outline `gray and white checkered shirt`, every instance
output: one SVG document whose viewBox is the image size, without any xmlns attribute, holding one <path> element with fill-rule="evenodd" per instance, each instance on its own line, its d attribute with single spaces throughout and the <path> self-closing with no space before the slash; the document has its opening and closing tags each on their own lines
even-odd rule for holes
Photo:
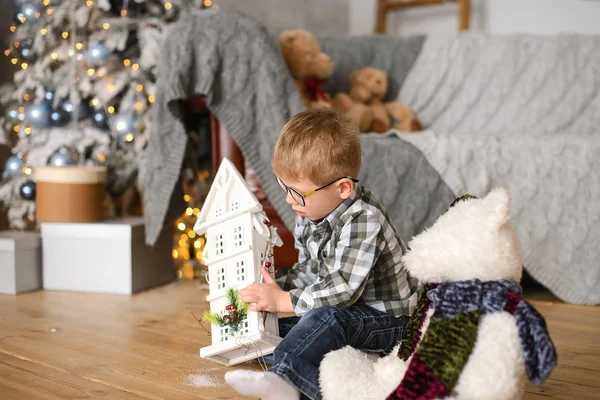
<svg viewBox="0 0 600 400">
<path fill-rule="evenodd" d="M 289 291 L 296 315 L 301 315 L 316 307 L 327 306 L 348 306 L 356 302 L 366 304 L 376 309 L 398 316 L 411 314 L 418 300 L 421 288 L 417 280 L 409 276 L 400 260 L 406 247 L 384 208 L 370 191 L 356 185 L 353 194 L 322 220 L 315 223 L 303 217 L 298 217 L 294 231 L 295 245 L 299 252 L 299 261 L 283 276 L 277 279 L 283 290 Z"/>
</svg>

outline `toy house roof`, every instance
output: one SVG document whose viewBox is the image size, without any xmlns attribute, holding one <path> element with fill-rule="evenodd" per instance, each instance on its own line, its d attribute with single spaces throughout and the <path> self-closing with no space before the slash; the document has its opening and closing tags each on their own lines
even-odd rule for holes
<svg viewBox="0 0 600 400">
<path fill-rule="evenodd" d="M 252 218 L 254 227 L 260 235 L 266 238 L 268 237 L 268 231 L 263 222 L 266 217 L 260 203 L 256 198 L 245 180 L 231 161 L 227 158 L 223 158 L 197 220 L 194 226 L 194 231 L 199 235 L 203 234 L 211 227 L 231 219 L 248 212 L 252 212 Z M 227 210 L 226 195 L 235 190 L 239 197 L 239 207 L 233 211 Z M 222 202 L 223 214 L 217 217 L 211 211 L 218 202 Z M 274 237 L 274 243 L 279 247 L 282 243 L 280 237 L 276 234 L 276 229 L 273 229 Z"/>
<path fill-rule="evenodd" d="M 269 233 L 267 227 L 264 223 L 264 220 L 267 219 L 266 215 L 262 212 L 256 212 L 252 214 L 252 219 L 253 225 L 255 229 L 263 238 L 268 239 Z M 277 229 L 273 226 L 271 230 L 272 235 L 273 245 L 279 247 L 283 245 L 283 241 L 282 240 L 277 233 Z"/>
</svg>

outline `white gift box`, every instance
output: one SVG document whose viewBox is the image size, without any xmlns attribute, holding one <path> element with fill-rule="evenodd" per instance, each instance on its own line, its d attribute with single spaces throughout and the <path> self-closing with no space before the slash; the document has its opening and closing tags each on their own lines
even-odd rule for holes
<svg viewBox="0 0 600 400">
<path fill-rule="evenodd" d="M 0 293 L 5 294 L 17 294 L 38 289 L 42 287 L 42 268 L 40 234 L 37 232 L 15 231 L 0 231 Z"/>
<path fill-rule="evenodd" d="M 153 247 L 145 245 L 145 233 L 143 217 L 128 218 L 111 220 L 95 223 L 41 223 L 41 230 L 43 254 L 43 289 L 107 293 L 130 294 L 168 283 L 176 277 L 172 254 L 173 229 L 171 224 L 164 228 Z"/>
</svg>

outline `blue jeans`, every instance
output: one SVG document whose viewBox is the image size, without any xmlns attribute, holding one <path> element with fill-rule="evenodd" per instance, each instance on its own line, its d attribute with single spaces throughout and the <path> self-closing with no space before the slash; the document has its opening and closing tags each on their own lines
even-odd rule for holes
<svg viewBox="0 0 600 400">
<path fill-rule="evenodd" d="M 322 398 L 319 387 L 319 366 L 323 358 L 328 352 L 339 349 L 347 345 L 368 352 L 383 354 L 389 353 L 402 337 L 403 331 L 409 317 L 396 317 L 365 305 L 355 305 L 349 308 L 323 307 L 314 309 L 300 317 L 280 318 L 279 323 L 280 335 L 284 338 L 271 355 L 264 358 L 271 366 L 270 371 L 279 375 L 299 389 L 302 394 L 302 399 L 320 400 Z"/>
</svg>

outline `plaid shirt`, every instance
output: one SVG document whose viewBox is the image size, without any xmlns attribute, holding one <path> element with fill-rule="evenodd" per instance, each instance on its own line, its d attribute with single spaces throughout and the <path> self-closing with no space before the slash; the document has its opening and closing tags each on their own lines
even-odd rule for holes
<svg viewBox="0 0 600 400">
<path fill-rule="evenodd" d="M 353 194 L 322 220 L 316 223 L 299 216 L 294 230 L 295 246 L 299 252 L 299 261 L 283 276 L 277 280 L 283 290 L 289 291 L 296 315 L 301 315 L 316 307 L 327 306 L 349 306 L 357 302 L 366 304 L 376 309 L 398 316 L 411 314 L 418 300 L 421 288 L 417 280 L 409 276 L 400 260 L 407 248 L 392 223 L 387 213 L 371 192 L 356 185 Z"/>
</svg>

